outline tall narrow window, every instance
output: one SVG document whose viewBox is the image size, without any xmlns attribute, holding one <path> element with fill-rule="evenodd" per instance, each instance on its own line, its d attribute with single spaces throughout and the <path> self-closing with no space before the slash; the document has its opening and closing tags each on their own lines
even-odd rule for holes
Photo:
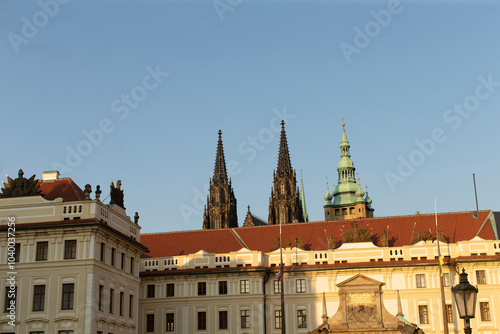
<svg viewBox="0 0 500 334">
<path fill-rule="evenodd" d="M 416 287 L 419 288 L 424 288 L 426 287 L 425 274 L 416 274 Z"/>
<path fill-rule="evenodd" d="M 119 305 L 119 315 L 122 316 L 123 316 L 123 307 L 124 299 L 123 301 L 124 297 L 124 292 L 120 292 Z"/>
<path fill-rule="evenodd" d="M 166 313 L 166 331 L 174 331 L 174 313 Z"/>
<path fill-rule="evenodd" d="M 133 318 L 133 295 L 130 295 L 129 298 L 129 318 Z"/>
<path fill-rule="evenodd" d="M 443 276 L 443 286 L 445 287 L 449 287 L 450 285 L 449 273 L 444 273 Z"/>
<path fill-rule="evenodd" d="M 98 292 L 98 310 L 100 311 L 104 310 L 102 308 L 102 300 L 103 288 L 105 288 L 101 285 L 99 285 Z"/>
<path fill-rule="evenodd" d="M 76 259 L 76 245 L 77 241 L 75 240 L 65 240 L 64 249 L 64 259 Z"/>
<path fill-rule="evenodd" d="M 419 323 L 422 324 L 429 324 L 428 311 L 427 305 L 420 305 L 418 306 L 419 314 Z"/>
<path fill-rule="evenodd" d="M 207 295 L 206 294 L 206 282 L 198 282 L 198 295 L 201 296 Z"/>
<path fill-rule="evenodd" d="M 297 324 L 298 328 L 307 328 L 307 319 L 306 310 L 297 310 Z"/>
<path fill-rule="evenodd" d="M 115 264 L 116 250 L 117 249 L 113 248 L 111 250 L 111 265 L 114 266 L 115 266 Z"/>
<path fill-rule="evenodd" d="M 167 283 L 166 286 L 166 297 L 174 297 L 175 295 L 175 287 L 174 283 Z"/>
<path fill-rule="evenodd" d="M 249 315 L 250 311 L 248 310 L 241 310 L 241 329 L 250 328 Z"/>
<path fill-rule="evenodd" d="M 112 314 L 114 313 L 114 289 L 110 289 L 109 294 L 109 313 Z"/>
<path fill-rule="evenodd" d="M 130 260 L 130 273 L 133 274 L 134 274 L 134 257 L 131 257 Z"/>
<path fill-rule="evenodd" d="M 19 262 L 20 256 L 21 247 L 20 243 L 15 243 L 14 256 L 14 262 Z"/>
<path fill-rule="evenodd" d="M 101 241 L 100 248 L 100 261 L 104 262 L 105 260 L 105 243 L 102 243 Z"/>
<path fill-rule="evenodd" d="M 206 312 L 198 312 L 197 315 L 197 329 L 200 330 L 206 330 Z"/>
<path fill-rule="evenodd" d="M 121 254 L 121 258 L 120 269 L 123 270 L 124 270 L 125 260 L 125 253 L 122 252 Z"/>
<path fill-rule="evenodd" d="M 146 332 L 154 332 L 154 314 L 147 314 L 146 317 Z"/>
<path fill-rule="evenodd" d="M 453 323 L 453 313 L 452 306 L 451 304 L 447 304 L 446 306 L 447 318 L 447 322 L 449 323 Z"/>
<path fill-rule="evenodd" d="M 481 321 L 491 321 L 490 313 L 489 302 L 480 302 L 480 309 Z"/>
<path fill-rule="evenodd" d="M 35 285 L 34 288 L 33 310 L 34 311 L 44 311 L 45 293 L 45 285 Z"/>
<path fill-rule="evenodd" d="M 154 284 L 150 284 L 148 285 L 147 286 L 147 298 L 154 298 L 155 296 L 155 286 Z"/>
<path fill-rule="evenodd" d="M 282 319 L 281 310 L 275 310 L 275 318 L 274 316 L 275 324 L 275 329 L 281 329 L 282 327 Z"/>
<path fill-rule="evenodd" d="M 219 328 L 220 330 L 224 330 L 228 329 L 228 313 L 225 309 L 224 311 L 219 311 Z"/>
<path fill-rule="evenodd" d="M 274 294 L 281 294 L 281 282 L 277 280 L 276 279 L 273 283 L 274 290 Z"/>
<path fill-rule="evenodd" d="M 476 274 L 477 284 L 486 284 L 486 279 L 485 270 L 476 270 Z"/>
<path fill-rule="evenodd" d="M 4 312 L 7 313 L 11 312 L 10 311 L 9 309 L 13 304 L 16 308 L 16 298 L 18 291 L 17 286 L 10 286 L 6 287 Z"/>
<path fill-rule="evenodd" d="M 48 242 L 46 241 L 44 242 L 37 242 L 37 248 L 36 257 L 36 261 L 45 261 L 47 260 L 48 252 Z"/>
<path fill-rule="evenodd" d="M 62 290 L 62 304 L 61 309 L 64 310 L 71 310 L 73 309 L 74 295 L 74 283 L 70 283 L 66 284 L 63 284 Z"/>
</svg>

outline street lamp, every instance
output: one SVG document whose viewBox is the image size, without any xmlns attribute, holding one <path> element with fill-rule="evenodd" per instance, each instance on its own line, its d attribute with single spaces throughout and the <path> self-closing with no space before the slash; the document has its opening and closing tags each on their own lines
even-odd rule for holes
<svg viewBox="0 0 500 334">
<path fill-rule="evenodd" d="M 474 318 L 475 314 L 477 295 L 478 289 L 470 284 L 468 280 L 468 275 L 464 268 L 460 274 L 460 281 L 458 285 L 452 287 L 452 291 L 459 313 L 459 317 L 464 320 L 465 324 L 464 333 L 467 334 L 471 334 L 472 332 L 470 325 L 470 318 Z"/>
</svg>

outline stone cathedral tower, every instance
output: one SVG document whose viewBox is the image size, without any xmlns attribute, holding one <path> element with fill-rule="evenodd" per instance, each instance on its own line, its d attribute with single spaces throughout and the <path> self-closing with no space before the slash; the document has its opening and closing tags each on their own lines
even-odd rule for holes
<svg viewBox="0 0 500 334">
<path fill-rule="evenodd" d="M 207 197 L 207 203 L 204 210 L 204 214 L 203 229 L 212 229 L 231 228 L 238 227 L 237 216 L 237 204 L 232 187 L 231 180 L 228 179 L 222 141 L 222 133 L 219 129 L 219 136 L 213 177 L 210 181 L 209 195 Z"/>
<path fill-rule="evenodd" d="M 299 196 L 299 192 L 296 185 L 296 174 L 291 165 L 284 125 L 284 121 L 281 122 L 282 125 L 277 169 L 274 172 L 274 180 L 269 203 L 269 208 L 268 225 L 274 225 L 304 222 L 302 211 L 302 205 Z"/>
</svg>

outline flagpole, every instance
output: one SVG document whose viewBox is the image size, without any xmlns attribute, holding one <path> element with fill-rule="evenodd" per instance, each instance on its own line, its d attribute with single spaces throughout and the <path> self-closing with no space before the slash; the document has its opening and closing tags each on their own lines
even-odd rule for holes
<svg viewBox="0 0 500 334">
<path fill-rule="evenodd" d="M 286 333 L 285 328 L 285 312 L 284 291 L 284 269 L 281 269 L 284 267 L 282 255 L 282 239 L 281 228 L 282 222 L 280 218 L 280 270 L 282 271 L 280 280 L 281 282 L 281 316 L 282 324 L 281 329 L 282 327 L 281 333 L 284 334 Z"/>
<path fill-rule="evenodd" d="M 442 303 L 441 303 L 443 318 L 443 322 L 444 334 L 449 334 L 448 325 L 448 318 L 445 298 L 444 285 L 444 281 L 443 283 L 444 277 L 442 267 L 442 256 L 440 250 L 440 245 L 438 225 L 437 212 L 437 208 L 436 197 L 435 200 L 435 213 L 436 233 L 438 253 L 439 268 L 440 274 L 440 281 L 441 299 Z"/>
</svg>

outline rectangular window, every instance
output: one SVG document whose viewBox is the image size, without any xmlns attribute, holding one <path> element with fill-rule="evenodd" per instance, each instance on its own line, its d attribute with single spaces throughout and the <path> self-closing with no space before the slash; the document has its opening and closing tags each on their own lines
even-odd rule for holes
<svg viewBox="0 0 500 334">
<path fill-rule="evenodd" d="M 427 324 L 429 323 L 428 314 L 428 310 L 427 305 L 420 305 L 418 306 L 419 314 L 419 323 L 422 324 Z"/>
<path fill-rule="evenodd" d="M 416 287 L 419 288 L 424 288 L 426 287 L 425 274 L 416 274 Z"/>
<path fill-rule="evenodd" d="M 305 279 L 297 279 L 296 282 L 296 292 L 299 293 L 305 293 L 306 291 Z"/>
<path fill-rule="evenodd" d="M 480 309 L 481 321 L 491 321 L 490 313 L 489 302 L 480 302 Z"/>
<path fill-rule="evenodd" d="M 200 330 L 206 330 L 206 312 L 198 312 L 197 315 L 197 329 Z"/>
<path fill-rule="evenodd" d="M 166 331 L 174 331 L 174 313 L 167 313 L 166 316 Z"/>
<path fill-rule="evenodd" d="M 206 282 L 198 282 L 198 295 L 201 296 L 207 295 L 206 294 Z"/>
<path fill-rule="evenodd" d="M 447 318 L 447 322 L 449 323 L 453 323 L 453 315 L 452 306 L 451 304 L 447 304 L 446 306 Z"/>
<path fill-rule="evenodd" d="M 44 241 L 46 242 L 37 242 L 36 261 L 45 261 L 47 260 L 48 250 L 48 242 Z"/>
<path fill-rule="evenodd" d="M 45 291 L 45 285 L 35 285 L 34 288 L 33 310 L 34 311 L 44 311 Z"/>
<path fill-rule="evenodd" d="M 219 281 L 219 295 L 227 295 L 228 292 L 227 287 L 227 281 Z"/>
<path fill-rule="evenodd" d="M 115 266 L 115 264 L 116 250 L 117 249 L 113 248 L 111 250 L 111 265 L 114 266 Z"/>
<path fill-rule="evenodd" d="M 155 296 L 155 286 L 154 284 L 150 284 L 148 285 L 147 286 L 147 298 L 154 298 Z"/>
<path fill-rule="evenodd" d="M 477 284 L 486 284 L 486 279 L 485 270 L 476 270 L 476 274 Z"/>
<path fill-rule="evenodd" d="M 146 332 L 154 332 L 154 314 L 147 314 L 146 317 Z"/>
<path fill-rule="evenodd" d="M 175 287 L 174 283 L 167 283 L 166 286 L 166 297 L 174 297 L 175 295 Z"/>
<path fill-rule="evenodd" d="M 275 310 L 275 329 L 281 329 L 282 325 L 282 321 L 281 310 Z"/>
<path fill-rule="evenodd" d="M 130 295 L 129 298 L 129 318 L 133 318 L 133 295 Z"/>
<path fill-rule="evenodd" d="M 134 259 L 132 256 L 130 259 L 130 273 L 133 274 L 134 274 Z"/>
<path fill-rule="evenodd" d="M 228 328 L 228 312 L 226 311 L 219 311 L 219 329 L 222 330 L 227 330 Z"/>
<path fill-rule="evenodd" d="M 44 334 L 44 332 L 42 331 L 30 331 L 29 334 Z"/>
<path fill-rule="evenodd" d="M 103 288 L 105 288 L 101 285 L 99 285 L 98 294 L 98 310 L 101 311 L 102 311 L 102 298 Z"/>
<path fill-rule="evenodd" d="M 307 319 L 306 310 L 297 310 L 297 324 L 298 328 L 307 328 Z"/>
<path fill-rule="evenodd" d="M 21 247 L 20 243 L 16 243 L 15 245 L 14 254 L 14 262 L 19 262 L 20 256 Z"/>
<path fill-rule="evenodd" d="M 105 260 L 105 243 L 102 243 L 101 241 L 100 248 L 100 261 L 104 262 Z"/>
<path fill-rule="evenodd" d="M 250 285 L 249 280 L 241 280 L 240 283 L 240 293 L 242 294 L 246 294 L 250 293 Z"/>
<path fill-rule="evenodd" d="M 73 308 L 74 294 L 74 283 L 70 283 L 66 284 L 63 284 L 62 290 L 62 304 L 61 309 L 64 310 L 72 310 Z"/>
<path fill-rule="evenodd" d="M 446 287 L 450 287 L 450 284 L 449 273 L 444 273 L 443 276 L 443 286 Z"/>
<path fill-rule="evenodd" d="M 249 315 L 250 311 L 248 310 L 242 310 L 240 311 L 241 319 L 241 329 L 250 328 L 250 324 L 249 320 L 250 316 Z"/>
<path fill-rule="evenodd" d="M 275 280 L 273 284 L 274 288 L 274 294 L 281 294 L 281 283 L 282 282 Z"/>
<path fill-rule="evenodd" d="M 120 292 L 119 307 L 119 315 L 122 316 L 123 316 L 123 312 L 124 292 Z"/>
<path fill-rule="evenodd" d="M 121 262 L 120 266 L 121 270 L 124 270 L 125 260 L 125 253 L 121 253 Z"/>
<path fill-rule="evenodd" d="M 109 313 L 112 314 L 114 313 L 114 289 L 110 289 L 109 292 Z"/>
<path fill-rule="evenodd" d="M 75 240 L 67 240 L 65 241 L 64 250 L 64 259 L 76 259 L 76 247 L 77 241 Z"/>
<path fill-rule="evenodd" d="M 11 288 L 9 285 L 7 288 L 6 286 L 5 301 L 4 312 L 7 313 L 8 313 L 10 312 L 9 307 L 14 304 L 17 310 L 16 300 L 16 297 L 18 292 L 17 290 L 17 286 L 13 286 L 13 287 L 12 291 L 10 288 Z"/>
<path fill-rule="evenodd" d="M 59 329 L 58 334 L 73 334 L 73 330 L 60 330 Z"/>
</svg>

